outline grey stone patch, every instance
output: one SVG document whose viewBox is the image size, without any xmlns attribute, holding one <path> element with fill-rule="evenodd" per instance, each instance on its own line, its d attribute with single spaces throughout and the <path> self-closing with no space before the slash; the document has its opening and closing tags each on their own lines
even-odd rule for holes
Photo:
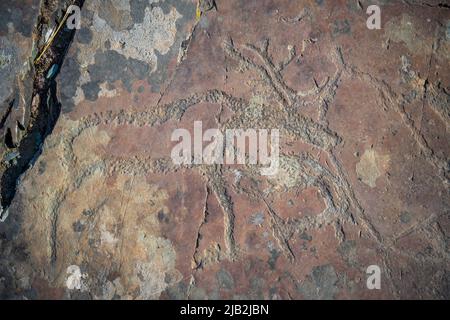
<svg viewBox="0 0 450 320">
<path fill-rule="evenodd" d="M 262 225 L 264 222 L 264 213 L 260 212 L 258 212 L 254 214 L 250 217 L 250 223 L 254 225 Z"/>
<path fill-rule="evenodd" d="M 360 11 L 364 9 L 359 6 L 362 5 L 360 1 L 356 0 L 354 1 L 348 1 L 347 4 L 347 8 L 352 11 Z"/>
<path fill-rule="evenodd" d="M 195 19 L 196 6 L 194 2 L 188 2 L 173 0 L 167 0 L 162 3 L 158 3 L 165 14 L 169 13 L 172 6 L 176 8 L 177 12 L 182 16 L 175 22 L 177 30 L 174 43 L 166 54 L 163 55 L 156 51 L 155 52 L 158 62 L 157 69 L 149 76 L 148 81 L 151 85 L 152 92 L 159 92 L 161 89 L 161 85 L 168 79 L 168 73 L 167 66 L 172 58 L 177 56 L 182 43 L 189 35 L 179 31 L 191 21 Z"/>
<path fill-rule="evenodd" d="M 0 103 L 4 102 L 12 93 L 15 78 L 14 75 L 18 73 L 20 65 L 21 65 L 18 61 L 18 54 L 15 45 L 11 42 L 5 37 L 0 37 L 0 77 L 1 81 L 0 90 Z"/>
<path fill-rule="evenodd" d="M 297 289 L 306 299 L 315 300 L 330 300 L 334 299 L 335 295 L 338 291 L 338 277 L 332 265 L 322 265 L 320 266 L 314 267 L 311 273 L 306 280 L 301 283 L 297 285 Z"/>
<path fill-rule="evenodd" d="M 175 300 L 179 300 L 186 299 L 187 295 L 187 286 L 184 282 L 180 282 L 177 284 L 172 286 L 168 286 L 164 292 L 166 293 L 169 299 Z"/>
<path fill-rule="evenodd" d="M 357 267 L 358 263 L 357 258 L 356 246 L 356 242 L 353 240 L 347 240 L 343 242 L 342 242 L 338 248 L 338 252 L 342 255 L 343 259 L 352 267 Z"/>
<path fill-rule="evenodd" d="M 312 236 L 305 232 L 303 232 L 299 235 L 300 239 L 310 242 L 311 240 L 312 242 Z"/>
<path fill-rule="evenodd" d="M 342 20 L 335 20 L 332 26 L 332 33 L 333 37 L 336 37 L 342 34 L 350 34 L 351 32 L 351 27 L 349 21 L 346 19 Z"/>
<path fill-rule="evenodd" d="M 17 54 L 16 53 L 12 45 L 7 39 L 2 37 L 0 40 L 1 47 L 0 48 L 0 70 L 8 69 L 12 68 L 15 62 Z"/>
<path fill-rule="evenodd" d="M 418 96 L 417 91 L 415 90 L 411 90 L 409 91 L 405 94 L 403 96 L 408 103 L 410 103 L 414 101 Z"/>
<path fill-rule="evenodd" d="M 161 222 L 168 223 L 169 221 L 169 219 L 167 215 L 165 214 L 163 210 L 161 210 L 159 211 L 157 216 L 159 221 Z"/>
<path fill-rule="evenodd" d="M 130 11 L 131 17 L 134 23 L 143 23 L 145 14 L 145 9 L 149 6 L 152 10 L 156 5 L 156 4 L 147 0 L 130 0 Z"/>
<path fill-rule="evenodd" d="M 34 28 L 39 10 L 39 0 L 34 0 L 31 6 L 28 6 L 21 3 L 21 1 L 13 0 L 2 0 L 0 3 L 0 34 L 6 34 L 9 30 L 8 25 L 12 25 L 15 31 L 20 33 L 25 37 L 31 37 L 33 29 Z"/>
<path fill-rule="evenodd" d="M 250 280 L 250 284 L 251 290 L 250 296 L 254 299 L 258 300 L 262 300 L 264 299 L 264 295 L 263 291 L 264 287 L 266 284 L 265 280 L 263 278 L 255 277 Z"/>
<path fill-rule="evenodd" d="M 101 4 L 98 9 L 98 16 L 107 22 L 110 27 L 116 31 L 121 31 L 126 30 L 132 27 L 133 23 L 130 11 L 130 5 L 129 1 L 122 1 L 102 0 Z"/>
<path fill-rule="evenodd" d="M 132 21 L 128 29 L 132 28 L 136 24 L 144 22 L 145 9 L 159 7 L 165 14 L 169 14 L 174 7 L 180 16 L 175 22 L 176 32 L 174 42 L 164 55 L 155 48 L 154 53 L 157 62 L 156 67 L 145 62 L 134 58 L 125 56 L 114 50 L 112 45 L 108 40 L 103 44 L 105 49 L 98 48 L 94 56 L 93 63 L 86 66 L 87 76 L 81 74 L 80 65 L 87 57 L 82 56 L 76 43 L 94 45 L 95 36 L 92 31 L 95 13 L 87 7 L 82 10 L 83 28 L 77 31 L 74 45 L 78 50 L 76 54 L 66 58 L 61 72 L 64 76 L 58 81 L 60 85 L 59 95 L 62 106 L 62 113 L 67 113 L 71 111 L 80 98 L 94 101 L 98 99 L 101 84 L 105 82 L 110 85 L 115 81 L 121 80 L 125 88 L 130 92 L 133 84 L 136 80 L 146 80 L 151 86 L 152 92 L 159 92 L 163 83 L 168 79 L 168 65 L 171 60 L 178 55 L 181 44 L 188 36 L 188 32 L 182 32 L 190 21 L 194 21 L 196 6 L 194 2 L 186 1 L 168 0 L 163 2 L 146 0 L 133 0 L 118 4 L 108 0 L 102 12 L 97 14 L 104 17 L 109 25 L 114 26 L 115 22 L 108 18 L 107 12 L 112 12 L 118 9 L 126 12 Z M 124 25 L 115 27 L 123 28 Z"/>
<path fill-rule="evenodd" d="M 92 32 L 89 28 L 84 28 L 86 27 L 82 28 L 76 32 L 76 39 L 79 43 L 84 44 L 89 44 L 92 40 L 93 37 Z"/>
<path fill-rule="evenodd" d="M 407 224 L 411 222 L 412 218 L 412 217 L 411 213 L 410 213 L 406 211 L 405 211 L 400 214 L 400 220 L 403 224 Z"/>
<path fill-rule="evenodd" d="M 200 19 L 199 24 L 200 28 L 205 29 L 207 29 L 209 25 L 209 22 L 207 16 L 202 16 Z"/>
<path fill-rule="evenodd" d="M 104 52 L 98 52 L 95 56 L 95 63 L 87 67 L 90 75 L 90 81 L 82 86 L 83 91 L 87 100 L 93 101 L 97 100 L 100 89 L 99 84 L 105 81 L 112 85 L 116 80 L 121 80 L 125 88 L 130 92 L 134 81 L 145 79 L 150 72 L 150 68 L 146 63 L 130 58 L 127 59 L 126 57 L 113 50 L 108 50 Z"/>
<path fill-rule="evenodd" d="M 173 278 L 171 274 L 170 273 L 166 273 L 164 276 L 164 282 L 167 284 L 171 284 L 173 280 Z"/>
<path fill-rule="evenodd" d="M 223 289 L 232 290 L 234 287 L 234 280 L 232 276 L 229 272 L 224 269 L 222 269 L 217 272 L 216 276 L 218 283 L 219 287 Z"/>
<path fill-rule="evenodd" d="M 68 55 L 64 60 L 61 72 L 64 76 L 59 77 L 58 82 L 58 91 L 59 99 L 61 103 L 61 113 L 67 113 L 71 111 L 75 105 L 74 97 L 76 93 L 78 80 L 81 74 L 79 69 L 79 65 L 75 59 Z"/>
<path fill-rule="evenodd" d="M 77 221 L 73 223 L 72 228 L 73 226 L 73 231 L 79 233 L 83 231 L 84 231 L 85 227 L 85 226 L 81 221 Z"/>
<path fill-rule="evenodd" d="M 83 91 L 85 98 L 90 101 L 94 101 L 97 100 L 99 91 L 100 91 L 99 83 L 97 82 L 88 82 L 90 83 L 83 84 L 81 87 Z"/>
<path fill-rule="evenodd" d="M 280 252 L 275 249 L 271 249 L 273 250 L 270 250 L 271 255 L 268 261 L 269 267 L 270 265 L 271 270 L 274 270 L 276 266 L 276 262 L 279 256 L 280 256 Z"/>
</svg>

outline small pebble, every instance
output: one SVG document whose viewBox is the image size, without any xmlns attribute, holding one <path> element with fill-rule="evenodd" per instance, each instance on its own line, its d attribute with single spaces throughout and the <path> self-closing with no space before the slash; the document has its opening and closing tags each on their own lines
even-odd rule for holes
<svg viewBox="0 0 450 320">
<path fill-rule="evenodd" d="M 47 74 L 46 78 L 49 79 L 53 78 L 54 76 L 57 72 L 59 68 L 60 67 L 56 64 L 54 64 L 49 70 Z"/>
<path fill-rule="evenodd" d="M 8 163 L 13 160 L 14 160 L 19 157 L 20 157 L 20 156 L 19 152 L 15 151 L 11 152 L 8 152 L 10 153 L 6 154 L 3 161 L 6 163 Z"/>
</svg>

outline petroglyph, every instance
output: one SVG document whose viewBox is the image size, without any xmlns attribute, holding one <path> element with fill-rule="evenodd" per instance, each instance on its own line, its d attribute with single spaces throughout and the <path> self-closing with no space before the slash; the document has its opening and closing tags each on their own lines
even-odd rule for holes
<svg viewBox="0 0 450 320">
<path fill-rule="evenodd" d="M 276 67 L 267 55 L 268 40 L 261 49 L 250 45 L 244 47 L 257 53 L 263 64 L 258 65 L 240 52 L 231 44 L 224 45 L 225 52 L 248 67 L 258 69 L 262 77 L 268 79 L 267 83 L 279 96 L 280 106 L 260 104 L 261 112 L 256 113 L 252 112 L 252 103 L 216 89 L 194 94 L 167 104 L 148 108 L 144 111 L 137 112 L 130 110 L 108 111 L 86 116 L 73 123 L 69 130 L 65 131 L 61 140 L 64 152 L 65 167 L 70 167 L 78 158 L 72 149 L 74 141 L 86 131 L 101 125 L 118 126 L 150 127 L 164 124 L 170 120 L 179 121 L 189 108 L 204 102 L 222 104 L 234 112 L 230 118 L 220 124 L 221 129 L 238 127 L 244 124 L 256 128 L 280 128 L 282 134 L 304 142 L 327 153 L 334 168 L 326 168 L 308 153 L 295 157 L 282 154 L 280 162 L 280 175 L 286 170 L 288 179 L 275 176 L 271 180 L 270 189 L 254 190 L 246 195 L 262 200 L 266 205 L 274 235 L 277 240 L 281 250 L 291 260 L 296 259 L 289 247 L 289 240 L 295 234 L 329 225 L 334 227 L 339 241 L 346 239 L 341 226 L 346 223 L 357 223 L 362 227 L 366 234 L 384 248 L 398 252 L 389 239 L 383 239 L 373 225 L 366 217 L 332 150 L 342 140 L 328 128 L 325 118 L 327 105 L 331 102 L 335 94 L 336 86 L 343 72 L 369 79 L 373 83 L 386 95 L 386 90 L 382 83 L 375 81 L 370 77 L 346 65 L 338 49 L 330 56 L 337 66 L 337 71 L 322 84 L 307 92 L 295 92 L 286 85 L 279 72 L 282 67 Z M 270 206 L 264 195 L 282 186 L 285 191 L 293 188 L 301 190 L 311 186 L 319 189 L 326 205 L 325 210 L 315 217 L 308 217 L 283 221 Z M 229 168 L 217 166 L 212 167 L 200 166 L 199 170 L 204 175 L 210 189 L 217 198 L 223 211 L 226 250 L 225 257 L 232 260 L 238 259 L 242 251 L 236 246 L 234 235 L 235 208 L 227 190 L 230 186 L 240 192 L 239 184 L 227 186 L 222 177 Z M 107 159 L 99 165 L 104 175 L 123 174 L 139 177 L 151 173 L 165 173 L 191 169 L 196 170 L 195 166 L 174 166 L 169 159 L 157 159 L 133 155 L 129 158 Z M 301 114 L 298 108 L 306 104 L 302 99 L 310 95 L 319 105 L 317 114 L 318 122 Z M 364 175 L 363 167 L 359 167 L 364 181 L 372 186 L 378 174 L 371 171 Z M 257 181 L 260 176 L 251 166 L 242 169 L 241 174 Z M 82 175 L 74 181 L 81 181 L 92 169 L 86 166 Z M 296 51 L 292 50 L 287 62 Z M 66 189 L 61 195 L 67 194 L 70 189 Z"/>
<path fill-rule="evenodd" d="M 369 262 L 379 264 L 387 291 L 370 293 L 388 297 L 445 296 L 445 287 L 436 284 L 445 280 L 449 258 L 447 201 L 440 181 L 448 182 L 447 144 L 442 143 L 442 128 L 448 132 L 448 91 L 442 69 L 447 44 L 440 28 L 432 41 L 425 37 L 410 6 L 404 16 L 392 21 L 368 45 L 354 19 L 365 10 L 357 4 L 341 7 L 330 2 L 318 1 L 300 5 L 286 2 L 276 10 L 266 2 L 254 7 L 247 1 L 204 1 L 195 18 L 195 1 L 111 1 L 86 3 L 88 24 L 76 34 L 77 43 L 62 67 L 62 111 L 54 132 L 44 141 L 41 154 L 21 179 L 8 220 L 23 219 L 15 248 L 0 234 L 0 253 L 14 252 L 16 261 L 4 265 L 25 291 L 34 286 L 37 292 L 52 292 L 68 298 L 120 299 L 321 298 L 364 297 L 364 279 L 359 278 Z M 277 129 L 280 133 L 279 171 L 272 176 L 261 176 L 258 164 L 205 165 L 201 164 L 175 165 L 170 156 L 170 133 L 177 128 L 189 128 L 195 120 L 224 132 L 229 129 Z M 257 32 L 242 33 L 234 29 L 247 21 L 258 26 Z M 7 153 L 3 162 L 7 166 L 21 160 L 16 153 Z M 334 13 L 325 24 L 316 19 L 329 9 Z M 394 48 L 396 57 L 389 60 L 387 51 Z M 353 37 L 362 41 L 362 47 L 355 46 Z M 427 289 L 408 288 L 407 282 Z M 419 33 L 419 45 L 410 42 Z M 383 69 L 382 58 L 393 71 Z M 21 255 L 27 256 L 27 264 L 20 263 Z M 364 65 L 364 58 L 371 58 L 371 63 Z M 141 32 L 154 26 L 145 36 Z M 9 63 L 6 55 L 0 63 Z M 259 28 L 262 13 L 265 19 Z M 418 62 L 425 56 L 426 64 Z"/>
</svg>

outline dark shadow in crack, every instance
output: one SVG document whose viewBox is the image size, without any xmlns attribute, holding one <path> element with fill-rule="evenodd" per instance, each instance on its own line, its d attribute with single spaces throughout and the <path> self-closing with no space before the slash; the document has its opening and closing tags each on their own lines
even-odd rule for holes
<svg viewBox="0 0 450 320">
<path fill-rule="evenodd" d="M 60 67 L 56 73 L 48 77 L 48 72 L 54 65 L 61 66 L 75 34 L 76 29 L 70 29 L 65 25 L 54 39 L 54 41 L 36 65 L 35 68 L 32 97 L 39 96 L 37 106 L 32 103 L 24 107 L 29 108 L 30 118 L 26 128 L 19 121 L 15 121 L 16 116 L 12 110 L 6 117 L 11 117 L 12 121 L 9 121 L 9 127 L 5 129 L 4 145 L 11 153 L 19 155 L 13 159 L 3 172 L 1 176 L 0 191 L 0 218 L 4 220 L 8 213 L 8 209 L 15 195 L 18 183 L 23 173 L 34 164 L 41 153 L 43 144 L 46 138 L 52 131 L 61 112 L 61 105 L 58 101 L 57 96 L 57 84 L 55 79 L 58 75 Z M 11 134 L 12 130 L 21 130 L 23 134 L 23 138 L 17 143 L 14 142 Z M 71 3 L 77 5 L 81 8 L 85 0 L 76 0 L 74 1 L 67 1 L 65 9 L 67 9 Z M 43 21 L 50 20 L 49 16 L 44 19 L 41 15 L 36 29 L 38 34 L 42 34 L 40 25 Z M 47 12 L 46 8 L 41 8 L 41 14 Z"/>
</svg>

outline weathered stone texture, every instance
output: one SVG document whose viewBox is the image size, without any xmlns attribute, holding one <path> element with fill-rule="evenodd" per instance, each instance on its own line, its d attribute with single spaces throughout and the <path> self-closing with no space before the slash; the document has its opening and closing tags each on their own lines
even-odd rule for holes
<svg viewBox="0 0 450 320">
<path fill-rule="evenodd" d="M 7 221 L 0 225 L 1 270 L 0 291 L 4 297 L 126 299 L 258 299 L 449 298 L 449 238 L 450 232 L 449 161 L 450 9 L 428 2 L 377 1 L 382 8 L 382 30 L 368 30 L 366 25 L 368 1 L 215 0 L 216 6 L 204 11 L 197 22 L 195 1 L 109 1 L 90 0 L 83 7 L 82 29 L 78 31 L 57 80 L 63 112 L 34 166 L 22 178 Z M 169 140 L 174 129 L 185 128 L 191 131 L 197 120 L 203 121 L 203 128 L 275 128 L 280 130 L 280 169 L 275 176 L 261 176 L 255 167 L 239 165 L 179 167 L 169 157 L 174 143 Z M 366 289 L 366 267 L 378 264 L 382 271 L 382 290 Z"/>
<path fill-rule="evenodd" d="M 15 84 L 16 76 L 20 73 L 31 56 L 33 42 L 32 35 L 37 19 L 39 12 L 39 0 L 34 0 L 20 1 L 6 0 L 0 2 L 0 77 L 1 81 L 0 90 L 0 103 L 3 109 L 6 100 L 12 96 Z M 4 110 L 0 110 L 2 115 Z"/>
</svg>

